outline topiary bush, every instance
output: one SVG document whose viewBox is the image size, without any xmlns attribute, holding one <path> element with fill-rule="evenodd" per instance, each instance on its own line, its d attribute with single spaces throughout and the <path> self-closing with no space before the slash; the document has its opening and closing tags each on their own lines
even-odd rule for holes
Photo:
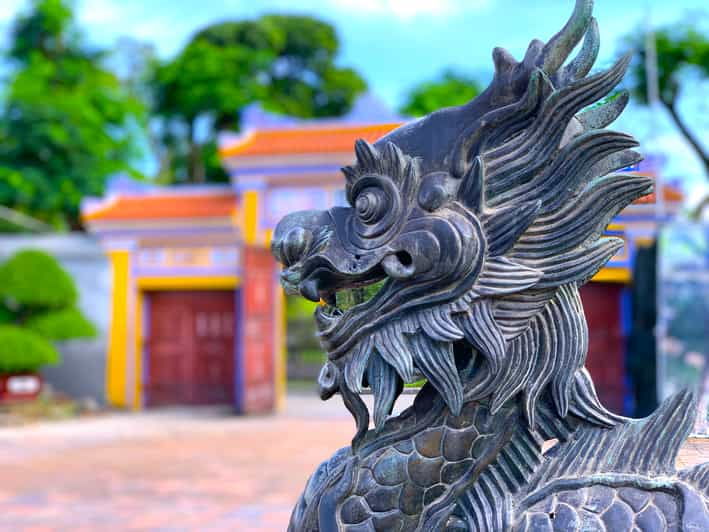
<svg viewBox="0 0 709 532">
<path fill-rule="evenodd" d="M 61 266 L 55 258 L 48 254 L 37 250 L 23 250 L 10 257 L 4 264 L 0 265 L 0 293 L 9 305 L 44 308 L 61 308 L 74 305 L 78 297 L 76 288 L 72 278 Z"/>
<path fill-rule="evenodd" d="M 35 372 L 44 365 L 58 363 L 61 357 L 52 342 L 69 339 L 95 336 L 96 331 L 93 325 L 76 307 L 78 292 L 72 278 L 51 255 L 38 250 L 22 250 L 0 265 L 0 374 L 28 372 Z"/>
<path fill-rule="evenodd" d="M 59 354 L 53 344 L 38 334 L 24 328 L 13 325 L 0 325 L 0 374 L 34 373 L 44 366 L 57 363 L 60 359 Z"/>
<path fill-rule="evenodd" d="M 93 324 L 87 320 L 79 310 L 75 308 L 66 308 L 64 309 L 56 310 L 35 316 L 26 321 L 25 326 L 32 331 L 48 339 L 56 341 L 74 339 L 72 338 L 92 337 L 96 335 L 96 330 Z"/>
</svg>

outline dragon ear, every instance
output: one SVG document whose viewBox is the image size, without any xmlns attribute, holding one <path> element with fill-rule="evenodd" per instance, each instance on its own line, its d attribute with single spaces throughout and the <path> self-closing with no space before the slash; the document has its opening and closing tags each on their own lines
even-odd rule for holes
<svg viewBox="0 0 709 532">
<path fill-rule="evenodd" d="M 479 157 L 475 157 L 470 166 L 463 176 L 457 193 L 457 197 L 460 202 L 472 210 L 476 214 L 481 212 L 484 205 L 484 171 L 482 159 Z"/>
<path fill-rule="evenodd" d="M 513 204 L 492 210 L 483 217 L 483 223 L 490 255 L 495 256 L 502 255 L 512 248 L 521 235 L 525 232 L 534 221 L 542 205 L 541 199 L 517 204 Z"/>
<path fill-rule="evenodd" d="M 350 186 L 354 184 L 357 179 L 358 173 L 355 166 L 350 165 L 340 168 L 347 182 Z"/>
<path fill-rule="evenodd" d="M 360 172 L 377 172 L 379 169 L 379 153 L 375 147 L 363 139 L 358 139 L 355 143 L 355 151 L 356 159 Z"/>
<path fill-rule="evenodd" d="M 542 271 L 525 265 L 505 257 L 491 257 L 485 260 L 483 269 L 469 293 L 473 300 L 482 297 L 500 296 L 506 294 L 517 293 L 536 285 L 544 275 Z"/>
<path fill-rule="evenodd" d="M 398 182 L 407 177 L 407 158 L 399 148 L 393 142 L 387 142 L 381 156 L 381 162 L 383 173 L 387 175 Z"/>
</svg>

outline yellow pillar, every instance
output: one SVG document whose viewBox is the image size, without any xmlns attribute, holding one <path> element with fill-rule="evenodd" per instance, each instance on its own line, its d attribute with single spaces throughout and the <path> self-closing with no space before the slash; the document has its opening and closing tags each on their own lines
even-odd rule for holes
<svg viewBox="0 0 709 532">
<path fill-rule="evenodd" d="M 243 191 L 242 197 L 243 207 L 243 238 L 247 245 L 257 244 L 259 227 L 259 192 L 256 190 Z"/>
<path fill-rule="evenodd" d="M 287 386 L 287 380 L 286 319 L 286 308 L 284 291 L 277 284 L 276 289 L 274 320 L 275 338 L 274 337 L 275 357 L 275 365 L 274 369 L 275 385 L 276 409 L 281 410 L 285 405 Z"/>
<path fill-rule="evenodd" d="M 125 250 L 113 250 L 108 253 L 112 267 L 112 298 L 111 321 L 109 336 L 106 375 L 107 381 L 106 386 L 108 403 L 122 407 L 127 405 L 126 388 L 128 341 L 129 337 L 129 324 L 128 319 L 130 280 L 130 252 Z"/>
</svg>

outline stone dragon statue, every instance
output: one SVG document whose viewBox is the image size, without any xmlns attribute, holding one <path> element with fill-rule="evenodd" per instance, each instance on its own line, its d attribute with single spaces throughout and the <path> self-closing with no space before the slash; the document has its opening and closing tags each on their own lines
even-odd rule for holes
<svg viewBox="0 0 709 532">
<path fill-rule="evenodd" d="M 283 265 L 282 282 L 287 291 L 322 303 L 314 315 L 328 360 L 318 379 L 322 399 L 339 394 L 357 423 L 351 447 L 341 449 L 314 472 L 292 514 L 291 531 L 570 531 L 709 530 L 709 464 L 677 473 L 673 462 L 692 425 L 695 408 L 694 395 L 686 391 L 666 401 L 653 416 L 635 421 L 615 415 L 600 404 L 585 364 L 589 336 L 578 289 L 620 249 L 622 241 L 602 236 L 608 223 L 622 208 L 650 191 L 651 179 L 616 171 L 640 161 L 632 136 L 604 129 L 621 113 L 628 100 L 627 92 L 612 93 L 630 62 L 625 56 L 607 70 L 590 74 L 599 49 L 598 27 L 592 15 L 592 0 L 577 0 L 572 16 L 562 30 L 545 43 L 534 39 L 520 63 L 500 47 L 492 51 L 496 74 L 488 89 L 464 106 L 443 109 L 397 129 L 375 143 L 356 142 L 354 165 L 343 168 L 349 206 L 290 214 L 278 223 L 271 249 Z M 390 415 L 404 384 L 426 379 L 412 406 L 397 416 Z M 347 309 L 337 303 L 350 291 L 373 292 L 372 297 Z M 373 393 L 372 429 L 369 410 L 360 395 L 366 387 Z M 578 55 L 566 64 L 567 57 L 583 38 Z M 545 452 L 544 441 L 558 442 Z"/>
</svg>

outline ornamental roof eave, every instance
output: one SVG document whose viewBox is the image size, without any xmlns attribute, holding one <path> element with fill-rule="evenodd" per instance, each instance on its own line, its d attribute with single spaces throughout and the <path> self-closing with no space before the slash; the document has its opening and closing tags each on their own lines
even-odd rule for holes
<svg viewBox="0 0 709 532">
<path fill-rule="evenodd" d="M 82 208 L 82 219 L 88 231 L 103 239 L 127 238 L 131 239 L 158 238 L 215 238 L 222 240 L 234 241 L 240 239 L 240 233 L 238 219 L 238 196 L 230 186 L 208 187 L 175 186 L 157 188 L 142 192 L 114 193 L 102 199 L 95 199 L 85 202 Z"/>
<path fill-rule="evenodd" d="M 347 124 L 340 123 L 312 124 L 270 129 L 258 129 L 247 131 L 233 142 L 223 145 L 220 149 L 220 155 L 223 160 L 230 160 L 246 157 L 271 156 L 289 156 L 309 154 L 319 156 L 330 153 L 351 154 L 356 140 L 361 138 L 369 142 L 373 142 L 400 126 L 401 122 L 376 124 Z"/>
<path fill-rule="evenodd" d="M 101 199 L 93 199 L 82 206 L 82 220 L 89 225 L 98 222 L 127 222 L 133 220 L 156 220 L 202 219 L 232 217 L 237 213 L 237 195 L 230 186 L 207 189 L 194 189 L 177 187 L 166 187 L 143 193 L 123 193 L 113 194 Z"/>
</svg>

